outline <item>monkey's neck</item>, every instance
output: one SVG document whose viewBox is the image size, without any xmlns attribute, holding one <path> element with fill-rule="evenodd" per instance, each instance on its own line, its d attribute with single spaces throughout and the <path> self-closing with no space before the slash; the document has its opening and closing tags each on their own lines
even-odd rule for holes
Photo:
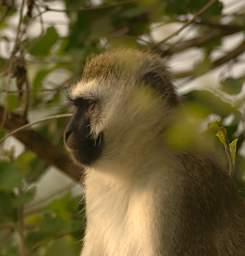
<svg viewBox="0 0 245 256">
<path fill-rule="evenodd" d="M 159 226 L 164 225 L 163 220 L 163 211 L 169 222 L 171 215 L 169 206 L 164 210 L 164 201 L 169 204 L 169 198 L 173 198 L 174 191 L 176 187 L 171 185 L 172 181 L 169 172 L 168 167 L 163 165 L 159 169 L 159 163 L 155 162 L 147 161 L 149 165 L 143 164 L 141 169 L 135 172 L 131 171 L 131 178 L 122 180 L 110 177 L 110 173 L 101 172 L 98 170 L 88 170 L 86 181 L 87 228 L 87 233 L 96 236 L 96 240 L 105 251 L 105 255 L 111 256 L 114 255 L 120 256 L 137 255 L 155 256 L 160 255 L 158 250 L 161 237 Z M 171 201 L 174 206 L 175 199 Z M 169 230 L 167 235 L 171 237 Z M 168 172 L 168 176 L 163 174 Z M 172 221 L 173 225 L 177 222 Z M 161 190 L 164 186 L 165 190 Z M 126 169 L 125 172 L 130 172 Z"/>
</svg>

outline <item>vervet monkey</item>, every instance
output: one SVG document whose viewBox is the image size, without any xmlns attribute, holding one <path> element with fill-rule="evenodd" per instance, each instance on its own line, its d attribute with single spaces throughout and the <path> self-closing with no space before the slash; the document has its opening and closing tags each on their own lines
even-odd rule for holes
<svg viewBox="0 0 245 256">
<path fill-rule="evenodd" d="M 85 185 L 86 197 L 86 210 L 87 224 L 83 250 L 80 256 L 245 256 L 245 203 L 237 192 L 233 181 L 219 165 L 206 154 L 200 154 L 191 150 L 182 152 L 171 149 L 165 141 L 163 134 L 171 121 L 171 117 L 178 104 L 178 99 L 162 60 L 153 54 L 132 50 L 114 50 L 94 57 L 85 65 L 82 80 L 69 88 L 69 96 L 75 107 L 74 114 L 65 132 L 65 144 L 75 161 L 86 169 Z"/>
</svg>

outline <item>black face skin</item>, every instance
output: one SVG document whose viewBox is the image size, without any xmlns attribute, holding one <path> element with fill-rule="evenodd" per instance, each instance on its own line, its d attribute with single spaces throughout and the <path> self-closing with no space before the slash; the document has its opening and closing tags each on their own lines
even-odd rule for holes
<svg viewBox="0 0 245 256">
<path fill-rule="evenodd" d="M 81 164 L 85 166 L 89 166 L 95 162 L 101 154 L 103 146 L 103 133 L 99 134 L 96 138 L 91 134 L 91 130 L 90 119 L 93 112 L 94 107 L 96 103 L 93 101 L 79 98 L 72 102 L 75 106 L 75 111 L 73 116 L 67 126 L 64 135 L 64 141 L 66 146 L 71 152 L 74 158 Z"/>
</svg>

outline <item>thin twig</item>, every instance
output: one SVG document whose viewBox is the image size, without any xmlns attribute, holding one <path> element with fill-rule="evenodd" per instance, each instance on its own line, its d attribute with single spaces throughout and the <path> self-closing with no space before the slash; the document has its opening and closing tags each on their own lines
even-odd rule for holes
<svg viewBox="0 0 245 256">
<path fill-rule="evenodd" d="M 234 18 L 240 17 L 244 18 L 245 16 L 245 12 L 243 11 L 239 12 L 225 13 L 221 14 L 221 17 L 236 17 Z"/>
<path fill-rule="evenodd" d="M 21 38 L 20 39 L 21 35 L 21 28 L 23 20 L 24 12 L 25 0 L 22 0 L 20 8 L 20 12 L 17 28 L 16 36 L 14 45 L 13 50 L 11 54 L 11 58 L 17 53 L 19 49 L 19 45 Z"/>
<path fill-rule="evenodd" d="M 10 11 L 10 6 L 6 6 L 7 9 L 6 9 L 4 13 L 0 19 L 0 25 L 2 23 L 9 13 Z"/>
<path fill-rule="evenodd" d="M 15 134 L 21 131 L 29 128 L 40 123 L 55 119 L 63 118 L 72 116 L 71 112 L 66 114 L 61 114 L 49 116 L 43 119 L 38 120 L 34 122 L 26 124 L 22 126 L 21 126 L 14 130 L 9 133 L 1 139 L 0 138 L 0 143 L 3 143 L 6 139 Z"/>
<path fill-rule="evenodd" d="M 44 4 L 36 4 L 36 6 L 39 6 L 40 8 L 44 8 L 38 14 L 32 17 L 32 19 L 35 19 L 39 17 L 48 12 L 57 12 L 61 13 L 74 12 L 89 11 L 93 11 L 97 10 L 110 8 L 126 4 L 134 3 L 134 0 L 127 0 L 129 1 L 110 3 L 112 4 L 101 5 L 86 7 L 82 7 L 74 9 L 62 9 L 50 8 L 48 5 Z"/>
<path fill-rule="evenodd" d="M 205 13 L 217 0 L 210 0 L 207 4 L 202 7 L 191 19 L 178 29 L 173 33 L 168 36 L 156 44 L 158 45 L 158 46 L 164 43 L 170 39 L 174 37 L 184 30 L 190 25 L 199 17 Z"/>
<path fill-rule="evenodd" d="M 17 226 L 18 236 L 19 239 L 18 240 L 19 244 L 18 242 L 19 255 L 22 256 L 27 256 L 28 254 L 28 252 L 25 243 L 25 229 L 24 210 L 24 206 L 22 205 L 18 208 L 17 212 L 18 216 Z M 21 196 L 23 194 L 23 190 L 22 188 L 18 188 L 18 196 Z"/>
<path fill-rule="evenodd" d="M 20 13 L 18 22 L 16 35 L 14 44 L 13 49 L 11 53 L 8 70 L 8 79 L 10 82 L 10 75 L 13 63 L 13 61 L 14 57 L 19 50 L 20 46 L 19 48 L 20 36 L 21 28 L 23 20 L 23 14 L 25 2 L 25 0 L 22 0 L 20 8 Z M 3 115 L 3 119 L 2 119 L 0 124 L 0 128 L 3 127 L 7 118 L 8 113 L 7 112 L 7 108 L 4 108 L 4 112 L 5 111 Z"/>
<path fill-rule="evenodd" d="M 210 42 L 219 38 L 223 38 L 223 37 L 237 33 L 237 31 L 211 31 L 210 33 L 206 33 L 200 36 L 199 36 L 189 39 L 172 44 L 165 44 L 160 51 L 160 55 L 163 57 L 172 55 L 186 50 L 193 47 L 200 47 L 205 45 Z"/>
<path fill-rule="evenodd" d="M 80 182 L 84 175 L 82 167 L 75 164 L 62 149 L 62 148 L 54 145 L 46 138 L 37 131 L 33 129 L 29 128 L 30 129 L 23 130 L 13 135 L 16 139 L 20 141 L 26 148 L 30 150 L 35 154 L 36 154 L 38 158 L 44 160 L 49 166 L 54 166 L 58 169 L 64 174 L 76 181 Z M 21 115 L 12 112 L 8 112 L 8 117 L 3 128 L 7 131 L 10 132 L 26 124 L 26 122 Z M 0 119 L 2 118 L 4 109 L 0 104 Z"/>
<path fill-rule="evenodd" d="M 8 115 L 7 107 L 6 109 L 5 107 L 5 111 L 4 111 L 2 119 L 0 123 L 0 128 L 4 127 L 4 125 L 7 119 Z"/>
<path fill-rule="evenodd" d="M 44 32 L 44 22 L 42 14 L 42 12 L 39 5 L 36 4 L 34 5 L 37 10 L 38 14 L 38 16 L 40 20 L 41 34 L 45 33 Z"/>
<path fill-rule="evenodd" d="M 30 88 L 28 79 L 27 74 L 26 65 L 23 51 L 21 43 L 22 43 L 22 39 L 21 39 L 23 35 L 26 31 L 26 27 L 24 28 L 22 32 L 22 25 L 24 21 L 24 14 L 25 0 L 22 0 L 21 3 L 17 28 L 15 40 L 12 52 L 10 58 L 10 62 L 8 71 L 8 75 L 16 78 L 16 84 L 17 88 L 19 91 L 19 98 L 24 100 L 23 101 L 24 106 L 23 115 L 26 119 L 28 117 L 27 116 L 29 108 L 30 97 Z M 25 94 L 23 99 L 22 97 L 22 93 L 21 93 L 23 85 L 25 86 Z"/>
<path fill-rule="evenodd" d="M 29 107 L 30 105 L 30 87 L 28 77 L 26 73 L 25 75 L 25 93 L 24 106 L 23 115 L 25 118 L 26 119 L 27 119 Z"/>
<path fill-rule="evenodd" d="M 5 223 L 0 225 L 0 230 L 4 229 L 12 231 L 16 228 L 15 227 L 12 223 Z"/>
<path fill-rule="evenodd" d="M 193 71 L 193 69 L 191 69 L 187 71 L 180 72 L 173 74 L 173 78 L 178 79 L 186 78 L 187 77 L 191 77 L 192 79 L 198 76 L 203 75 L 206 73 L 207 73 L 212 70 L 212 71 L 217 68 L 236 58 L 245 51 L 245 41 L 243 40 L 237 47 L 230 51 L 225 55 L 213 61 L 210 65 L 210 69 L 208 70 L 203 71 L 202 73 L 196 76 Z"/>
<path fill-rule="evenodd" d="M 51 8 L 47 5 L 43 4 L 39 4 L 40 7 L 44 8 L 44 12 L 66 12 L 64 13 L 69 12 L 88 11 L 91 11 L 101 9 L 105 9 L 109 8 L 123 5 L 132 3 L 136 2 L 133 0 L 125 0 L 125 1 L 110 3 L 111 4 L 106 4 L 93 6 L 83 7 L 72 9 L 61 9 Z"/>
<path fill-rule="evenodd" d="M 69 231 L 67 231 L 60 234 L 57 234 L 56 236 L 49 238 L 49 241 L 55 241 L 61 238 L 66 236 L 71 235 L 75 232 L 71 230 Z M 40 248 L 42 246 L 46 244 L 47 242 L 47 240 L 42 240 L 37 242 L 35 242 L 37 243 L 33 245 L 30 250 L 33 252 Z"/>
<path fill-rule="evenodd" d="M 232 24 L 224 24 L 216 22 L 215 22 L 208 20 L 197 19 L 193 21 L 194 24 L 202 26 L 206 26 L 206 27 L 210 28 L 227 32 L 239 32 L 244 31 L 244 26 L 230 23 Z M 176 21 L 177 22 L 179 22 L 184 23 L 189 22 L 189 19 L 181 19 L 177 18 Z"/>
<path fill-rule="evenodd" d="M 224 145 L 224 147 L 225 153 L 227 157 L 228 165 L 228 173 L 231 177 L 232 175 L 234 170 L 234 166 L 232 157 L 230 149 L 228 145 L 229 145 L 228 139 L 226 137 L 226 143 L 228 144 Z"/>
<path fill-rule="evenodd" d="M 47 12 L 47 10 L 45 9 L 43 10 L 41 12 L 41 10 L 37 13 L 39 14 L 37 14 L 33 16 L 32 15 L 32 20 L 36 20 L 34 19 L 38 18 Z"/>
<path fill-rule="evenodd" d="M 57 88 L 43 89 L 38 90 L 38 93 L 46 93 L 55 92 L 60 90 L 64 88 L 58 87 Z M 12 94 L 16 94 L 20 92 L 17 90 L 8 90 L 2 89 L 4 90 L 0 90 L 0 93 Z M 26 90 L 21 90 L 22 93 L 26 93 Z"/>
<path fill-rule="evenodd" d="M 43 198 L 42 198 L 38 201 L 33 203 L 28 206 L 28 209 L 26 209 L 25 214 L 26 215 L 35 214 L 33 213 L 39 212 L 44 208 L 46 207 L 48 203 L 60 197 L 66 193 L 71 192 L 72 188 L 74 188 L 75 183 L 70 183 L 70 184 L 51 193 L 47 196 Z"/>
</svg>

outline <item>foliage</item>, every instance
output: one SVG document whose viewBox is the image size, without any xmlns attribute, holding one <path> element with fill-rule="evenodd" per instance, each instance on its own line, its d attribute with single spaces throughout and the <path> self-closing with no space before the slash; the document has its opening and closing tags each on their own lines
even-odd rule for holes
<svg viewBox="0 0 245 256">
<path fill-rule="evenodd" d="M 227 15 L 223 14 L 224 6 L 221 1 L 193 0 L 142 0 L 130 1 L 104 0 L 97 6 L 89 0 L 66 0 L 57 2 L 37 0 L 23 1 L 0 1 L 0 105 L 4 110 L 0 114 L 0 139 L 16 127 L 8 118 L 10 112 L 18 113 L 18 120 L 23 124 L 28 120 L 35 120 L 47 115 L 69 112 L 69 107 L 64 96 L 64 86 L 80 78 L 85 58 L 113 47 L 133 47 L 143 49 L 151 49 L 165 58 L 167 63 L 177 55 L 194 48 L 201 53 L 202 58 L 188 70 L 173 71 L 175 82 L 182 88 L 191 80 L 225 65 L 227 72 L 221 74 L 216 88 L 211 80 L 206 80 L 205 85 L 195 90 L 186 90 L 183 99 L 185 107 L 181 115 L 183 119 L 171 130 L 169 137 L 175 146 L 182 148 L 196 141 L 202 141 L 200 134 L 192 133 L 196 126 L 206 122 L 208 128 L 217 144 L 223 148 L 223 156 L 226 160 L 230 174 L 236 178 L 239 189 L 244 195 L 245 187 L 241 178 L 245 175 L 245 159 L 241 151 L 245 138 L 245 126 L 243 113 L 244 107 L 244 74 L 233 75 L 233 66 L 238 64 L 245 49 L 243 41 L 220 57 L 214 58 L 215 53 L 222 48 L 222 44 L 227 37 L 237 33 L 244 36 L 245 13 Z M 70 193 L 60 193 L 35 209 L 29 208 L 36 196 L 36 188 L 50 164 L 50 159 L 37 153 L 46 149 L 34 150 L 27 140 L 21 140 L 21 132 L 18 139 L 24 143 L 25 150 L 18 154 L 8 143 L 1 146 L 0 167 L 0 256 L 33 255 L 39 256 L 60 255 L 79 255 L 80 242 L 85 224 L 84 206 L 79 204 L 80 198 Z M 66 119 L 55 119 L 48 122 L 44 122 L 35 127 L 35 132 L 47 138 L 58 149 L 54 153 L 63 152 L 62 137 Z M 185 37 L 184 29 L 161 41 L 155 39 L 152 32 L 154 27 L 164 27 L 177 22 L 184 26 L 189 26 L 194 32 L 193 38 Z M 63 13 L 61 21 L 50 22 L 50 18 Z M 191 115 L 192 119 L 185 119 L 186 114 Z M 203 8 L 210 3 L 209 8 Z"/>
</svg>

